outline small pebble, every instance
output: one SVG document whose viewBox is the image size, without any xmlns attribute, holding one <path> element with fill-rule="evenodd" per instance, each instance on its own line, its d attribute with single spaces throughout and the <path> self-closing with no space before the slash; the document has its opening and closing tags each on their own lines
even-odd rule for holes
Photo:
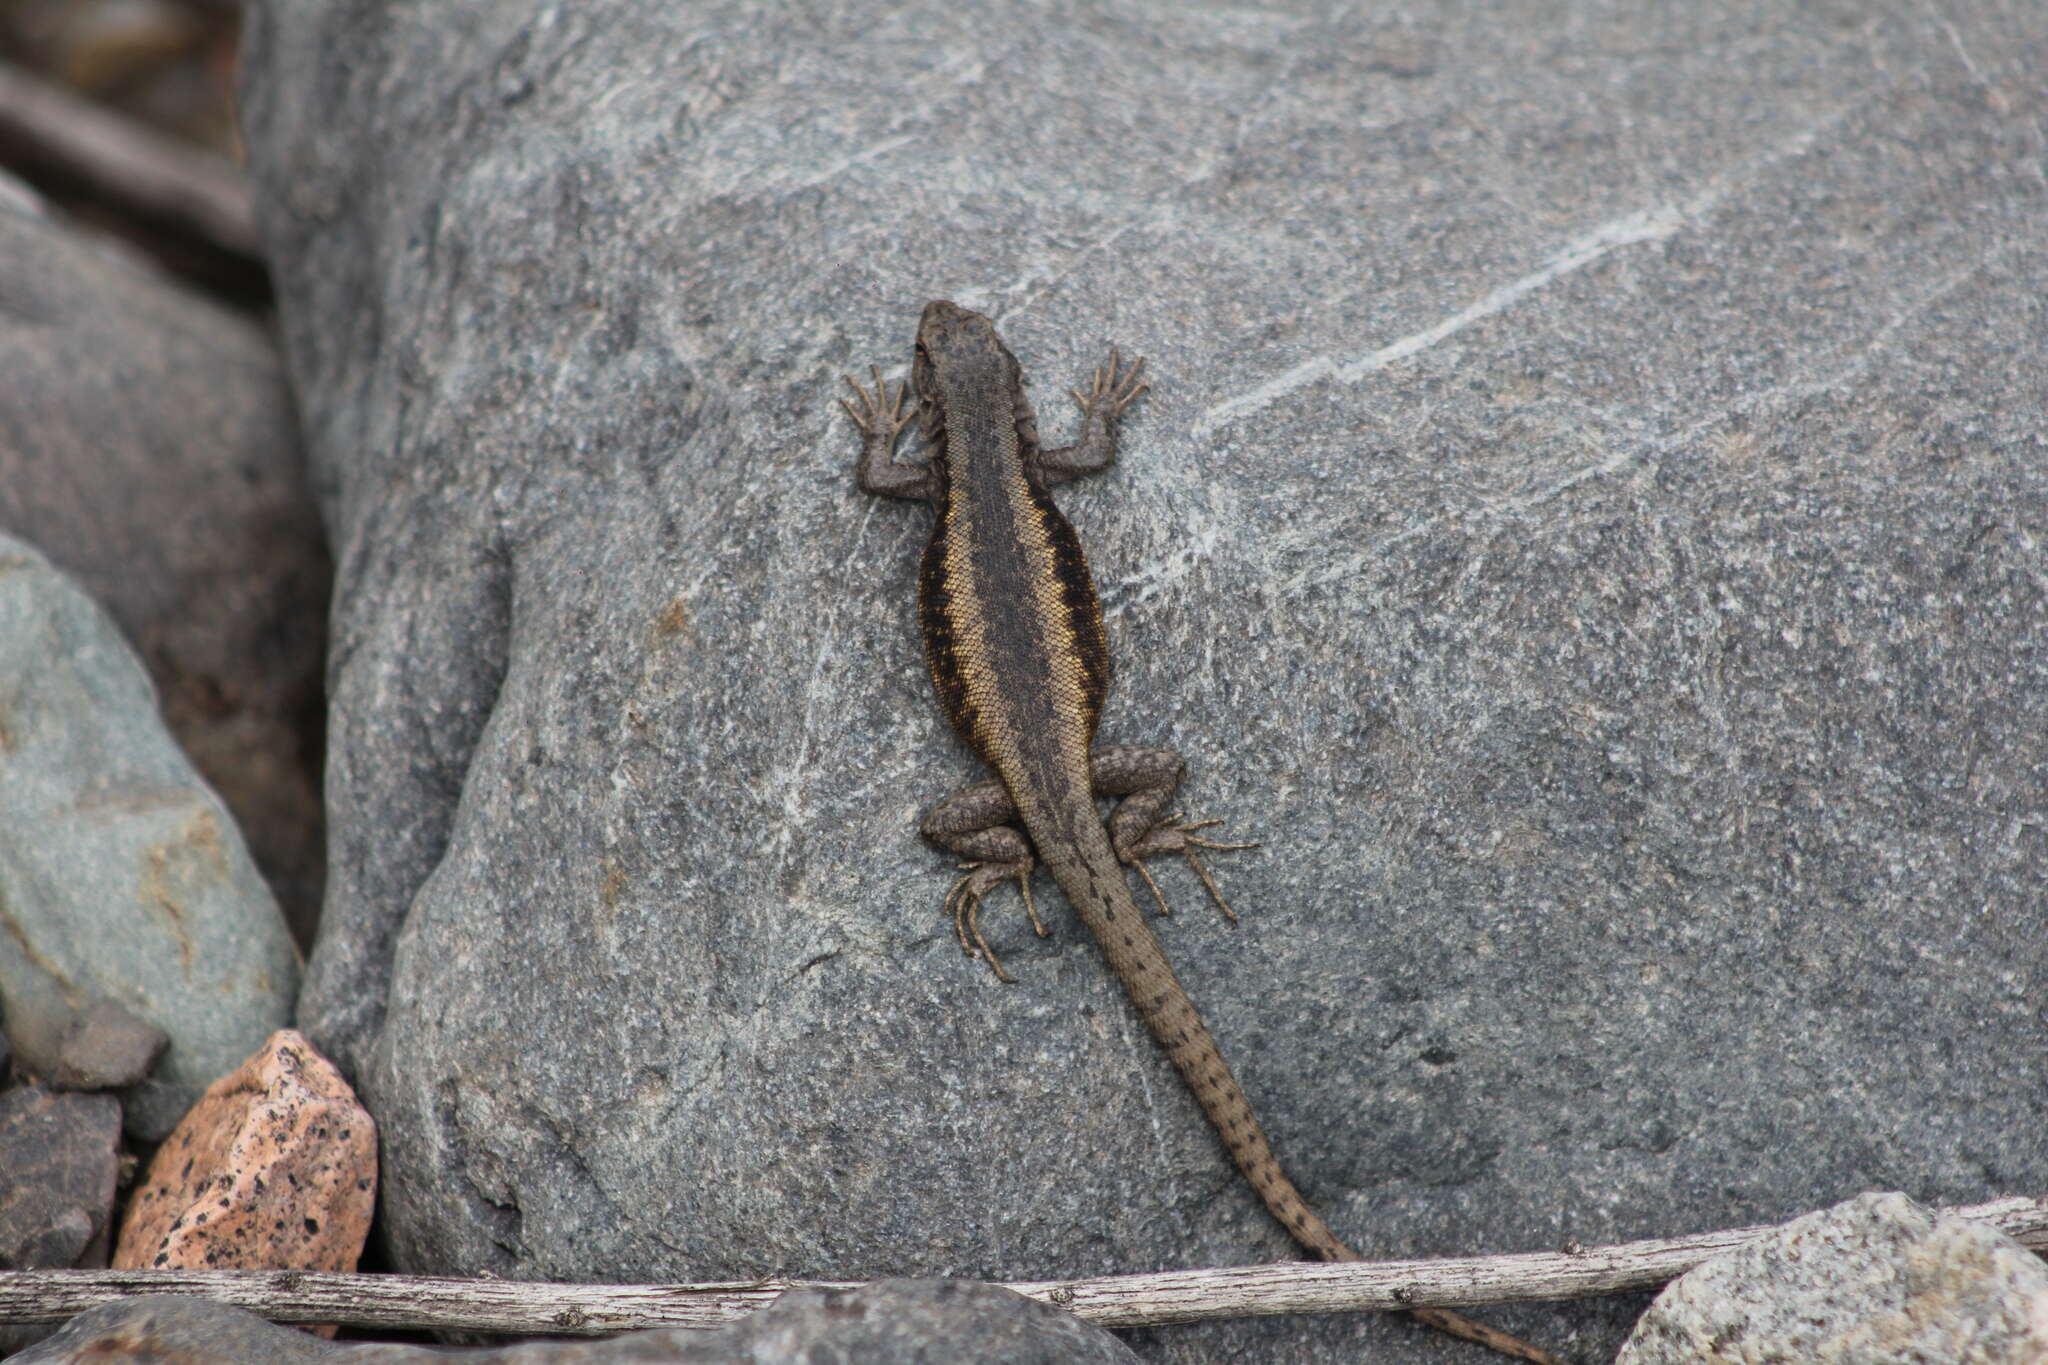
<svg viewBox="0 0 2048 1365">
<path fill-rule="evenodd" d="M 278 1030 L 241 1068 L 213 1084 L 158 1150 L 143 1185 L 132 1198 L 116 1247 L 113 1268 L 354 1270 L 375 1208 L 376 1138 L 374 1123 L 335 1068 L 295 1030 Z"/>
</svg>

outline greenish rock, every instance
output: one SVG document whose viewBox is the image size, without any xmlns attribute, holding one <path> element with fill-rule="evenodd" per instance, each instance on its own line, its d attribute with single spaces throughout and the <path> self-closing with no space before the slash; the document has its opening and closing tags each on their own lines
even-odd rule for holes
<svg viewBox="0 0 2048 1365">
<path fill-rule="evenodd" d="M 0 844 L 0 1011 L 21 1063 L 38 1072 L 75 1078 L 107 1001 L 170 1037 L 156 1068 L 124 1093 L 126 1126 L 137 1138 L 160 1139 L 211 1081 L 231 1070 L 288 1020 L 300 969 L 288 931 L 231 818 L 166 731 L 142 667 L 103 611 L 25 541 L 0 534 Z"/>
</svg>

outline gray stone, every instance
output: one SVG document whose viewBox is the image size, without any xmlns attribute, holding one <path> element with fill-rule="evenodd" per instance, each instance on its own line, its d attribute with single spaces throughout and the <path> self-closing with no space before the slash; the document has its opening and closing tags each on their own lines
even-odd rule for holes
<svg viewBox="0 0 2048 1365">
<path fill-rule="evenodd" d="M 106 615 L 28 544 L 0 534 L 0 755 L 7 777 L 0 790 L 0 1007 L 22 1064 L 52 1074 L 96 1000 L 111 1000 L 170 1035 L 171 1042 L 156 1070 L 126 1095 L 127 1128 L 144 1139 L 161 1138 L 212 1080 L 232 1069 L 287 1020 L 299 967 L 288 932 L 229 815 L 164 729 L 148 679 Z"/>
<path fill-rule="evenodd" d="M 146 1296 L 81 1313 L 41 1346 L 14 1358 L 18 1365 L 164 1365 L 203 1359 L 227 1365 L 415 1365 L 450 1359 L 477 1365 L 631 1365 L 635 1362 L 672 1362 L 676 1365 L 1089 1365 L 1134 1365 L 1139 1358 L 1111 1335 L 1057 1309 L 998 1288 L 970 1282 L 882 1281 L 856 1291 L 792 1292 L 764 1310 L 718 1331 L 670 1329 L 629 1334 L 605 1340 L 544 1340 L 476 1350 L 450 1350 L 378 1343 L 330 1343 L 231 1307 L 173 1296 Z"/>
<path fill-rule="evenodd" d="M 1896 1193 L 1867 1194 L 1790 1222 L 1773 1235 L 1704 1263 L 1666 1287 L 1637 1326 L 1615 1365 L 1709 1365 L 1724 1361 L 1852 1361 L 1859 1365 L 2035 1365 L 2048 1357 L 2048 1267 L 2018 1241 L 1980 1223 L 1935 1213 Z"/>
<path fill-rule="evenodd" d="M 323 632 L 331 572 L 301 460 L 290 395 L 275 342 L 259 326 L 171 281 L 132 252 L 0 197 L 0 529 L 33 541 L 87 589 L 115 620 L 152 676 L 170 730 L 230 808 L 262 868 L 307 936 L 320 897 L 321 841 L 317 767 Z"/>
<path fill-rule="evenodd" d="M 117 1089 L 138 1083 L 149 1071 L 169 1043 L 167 1034 L 114 1002 L 95 1000 L 75 1015 L 62 1040 L 48 1079 L 56 1088 L 79 1090 Z"/>
<path fill-rule="evenodd" d="M 0 1092 L 0 1271 L 105 1267 L 109 1261 L 113 1207 L 120 1165 L 121 1107 L 114 1096 L 55 1093 L 26 1083 Z M 51 1329 L 43 1324 L 0 1325 L 0 1358 L 49 1335 Z"/>
<path fill-rule="evenodd" d="M 1291 1256 L 1048 886 L 1053 936 L 1035 939 L 1011 897 L 983 917 L 1019 984 L 963 959 L 938 906 L 954 868 L 913 833 L 928 804 L 979 773 L 938 717 L 914 636 L 912 590 L 927 514 L 858 494 L 839 374 L 903 365 L 920 305 L 942 295 L 997 313 L 1056 440 L 1073 430 L 1065 390 L 1118 343 L 1152 366 L 1116 471 L 1060 490 L 1101 578 L 1120 670 L 1103 737 L 1181 747 L 1192 771 L 1183 808 L 1264 845 L 1214 862 L 1244 922 L 1223 924 L 1185 870 L 1165 866 L 1171 953 L 1304 1189 L 1367 1255 L 1485 1253 L 1652 1236 L 1787 1217 L 1880 1182 L 1945 1202 L 2048 1187 L 2042 1054 L 2048 785 L 2048 457 L 2039 354 L 2048 234 L 2038 156 L 2048 11 L 1970 0 L 1943 8 L 1735 3 L 1595 10 L 1509 3 L 1146 11 L 913 6 L 878 19 L 778 4 L 425 7 L 296 2 L 252 12 L 248 129 L 310 449 L 338 553 L 330 771 L 333 881 L 300 1019 L 358 1079 L 384 1133 L 390 1254 L 407 1269 L 617 1279 L 925 1273 L 1008 1279 Z M 1142 1339 L 1153 1359 L 1470 1360 L 1470 1350 L 1383 1318 L 1192 1325 Z M 1637 1308 L 1632 1301 L 1485 1314 L 1581 1360 L 1617 1349 Z"/>
<path fill-rule="evenodd" d="M 110 1222 L 118 1172 L 122 1109 L 113 1096 L 54 1093 L 31 1084 L 0 1090 L 0 1270 L 51 1269 L 105 1266 L 111 1234 Z"/>
</svg>

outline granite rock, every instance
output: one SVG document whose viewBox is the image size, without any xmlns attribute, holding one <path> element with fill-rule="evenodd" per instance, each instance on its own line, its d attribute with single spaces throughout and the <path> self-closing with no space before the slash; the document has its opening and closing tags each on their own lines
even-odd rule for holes
<svg viewBox="0 0 2048 1365">
<path fill-rule="evenodd" d="M 209 1083 L 238 1064 L 285 1020 L 297 987 L 298 958 L 275 902 L 245 850 L 230 816 L 163 727 L 150 682 L 110 620 L 79 588 L 24 542 L 0 533 L 0 803 L 0 1006 L 20 1063 L 41 1074 L 54 1073 L 101 1001 L 110 1001 L 170 1036 L 170 1044 L 152 1073 L 124 1095 L 128 1130 L 150 1141 L 163 1136 Z"/>
<path fill-rule="evenodd" d="M 278 1031 L 238 1069 L 213 1084 L 157 1150 L 145 1179 L 130 1198 L 112 1263 L 116 1269 L 293 1269 L 353 1271 L 364 1246 L 376 1200 L 376 1128 L 337 1071 L 294 1030 Z"/>
<path fill-rule="evenodd" d="M 32 198 L 0 198 L 0 531 L 32 540 L 100 602 L 132 643 L 156 686 L 167 726 L 235 816 L 256 860 L 308 938 L 322 887 L 318 767 L 323 634 L 331 571 L 301 458 L 290 393 L 275 341 L 257 324 L 170 280 L 131 251 L 35 211 Z"/>
<path fill-rule="evenodd" d="M 793 1291 L 768 1308 L 718 1331 L 672 1329 L 634 1333 L 599 1341 L 547 1340 L 471 1350 L 446 1350 L 391 1344 L 322 1342 L 231 1307 L 172 1296 L 142 1297 L 95 1309 L 75 1318 L 41 1346 L 14 1358 L 18 1365 L 164 1365 L 200 1359 L 230 1365 L 412 1365 L 449 1359 L 475 1365 L 630 1365 L 673 1361 L 674 1365 L 1134 1365 L 1139 1358 L 1106 1332 L 1052 1307 L 986 1284 L 934 1281 L 882 1281 L 854 1291 Z"/>
<path fill-rule="evenodd" d="M 1867 1365 L 2034 1365 L 2048 1358 L 2048 1267 L 2021 1243 L 1983 1224 L 1928 1210 L 1899 1194 L 1867 1194 L 1792 1221 L 1770 1236 L 1704 1263 L 1666 1287 L 1636 1327 L 1615 1365 L 1713 1365 L 1741 1361 L 1839 1361 Z"/>
<path fill-rule="evenodd" d="M 921 811 L 977 773 L 929 696 L 910 605 L 927 513 L 857 493 L 839 375 L 903 365 L 923 301 L 948 296 L 998 316 L 1055 442 L 1073 429 L 1065 390 L 1117 344 L 1150 360 L 1117 469 L 1059 490 L 1100 578 L 1120 674 L 1102 737 L 1181 748 L 1191 765 L 1182 808 L 1263 845 L 1215 863 L 1244 923 L 1231 929 L 1170 866 L 1166 945 L 1303 1189 L 1367 1255 L 1479 1254 L 1783 1219 L 1876 1185 L 1947 1203 L 2048 1186 L 2039 888 L 2048 880 L 2048 611 L 2039 570 L 2048 496 L 2039 346 L 2048 281 L 2048 204 L 2038 172 L 2048 13 L 1977 0 L 1947 6 L 1450 4 L 1042 11 L 747 3 L 413 8 L 300 0 L 252 12 L 248 134 L 311 459 L 340 562 L 332 654 L 330 895 L 299 1018 L 379 1115 L 391 1256 L 403 1268 L 565 1279 L 922 1273 L 1009 1279 L 1291 1256 L 1049 887 L 1050 939 L 999 900 L 983 917 L 1018 984 L 963 959 L 939 907 L 953 864 L 914 836 Z M 1151 1359 L 1460 1360 L 1470 1351 L 1382 1318 L 1191 1325 L 1144 1335 Z M 1498 1323 L 1584 1360 L 1612 1353 L 1640 1308 L 1635 1300 L 1499 1311 Z"/>
</svg>

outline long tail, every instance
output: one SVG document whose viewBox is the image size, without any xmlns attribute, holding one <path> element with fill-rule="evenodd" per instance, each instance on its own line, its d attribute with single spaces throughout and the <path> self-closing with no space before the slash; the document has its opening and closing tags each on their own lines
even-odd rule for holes
<svg viewBox="0 0 2048 1365">
<path fill-rule="evenodd" d="M 1167 958 L 1157 936 L 1132 897 L 1125 874 L 1100 826 L 1083 824 L 1072 841 L 1078 856 L 1072 861 L 1046 859 L 1049 872 L 1089 928 L 1145 1025 L 1167 1054 L 1238 1167 L 1269 1211 L 1305 1249 L 1326 1262 L 1364 1259 L 1342 1242 L 1287 1178 L 1249 1102 Z M 1405 1310 L 1425 1325 L 1536 1365 L 1569 1365 L 1564 1359 L 1484 1324 L 1442 1308 Z M 1041 851 L 1049 845 L 1030 830 Z"/>
</svg>

